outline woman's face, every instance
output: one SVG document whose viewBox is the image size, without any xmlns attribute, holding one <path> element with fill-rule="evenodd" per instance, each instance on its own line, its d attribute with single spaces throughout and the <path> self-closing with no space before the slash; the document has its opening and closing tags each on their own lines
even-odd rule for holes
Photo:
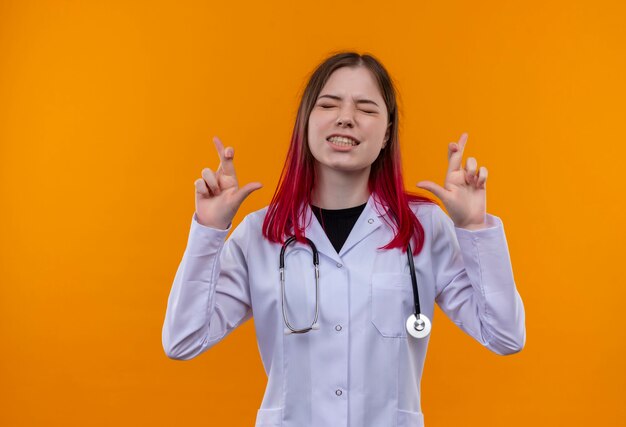
<svg viewBox="0 0 626 427">
<path fill-rule="evenodd" d="M 355 68 L 343 67 L 334 71 L 320 92 L 308 121 L 308 144 L 312 154 L 316 160 L 318 170 L 328 168 L 335 170 L 349 172 L 368 170 L 377 157 L 389 138 L 388 112 L 375 79 L 367 68 L 359 66 Z"/>
</svg>

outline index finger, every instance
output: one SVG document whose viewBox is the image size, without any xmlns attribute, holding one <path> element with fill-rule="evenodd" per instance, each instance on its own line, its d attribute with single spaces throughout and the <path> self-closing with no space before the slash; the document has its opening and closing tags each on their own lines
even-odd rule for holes
<svg viewBox="0 0 626 427">
<path fill-rule="evenodd" d="M 223 144 L 220 139 L 216 136 L 214 136 L 213 139 L 214 144 L 217 150 L 220 161 L 223 161 L 224 159 L 224 148 Z"/>
<path fill-rule="evenodd" d="M 458 147 L 457 151 L 451 153 L 449 157 L 449 163 L 448 172 L 461 169 L 461 163 L 463 155 L 465 145 L 467 141 L 468 137 L 468 133 L 463 133 L 457 143 Z"/>
<path fill-rule="evenodd" d="M 218 168 L 224 175 L 234 176 L 235 172 L 233 164 L 233 152 L 232 148 L 225 149 L 220 139 L 216 136 L 214 136 L 213 141 L 217 149 L 220 160 L 220 164 Z"/>
</svg>

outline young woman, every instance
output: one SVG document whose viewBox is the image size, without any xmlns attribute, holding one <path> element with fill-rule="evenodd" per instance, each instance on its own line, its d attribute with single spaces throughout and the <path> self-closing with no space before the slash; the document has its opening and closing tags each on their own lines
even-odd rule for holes
<svg viewBox="0 0 626 427">
<path fill-rule="evenodd" d="M 188 360 L 211 348 L 253 315 L 258 343 L 268 382 L 256 426 L 311 427 L 424 426 L 420 402 L 420 384 L 435 302 L 463 330 L 492 351 L 504 355 L 521 351 L 525 342 L 525 319 L 523 303 L 516 289 L 502 221 L 486 212 L 486 170 L 471 157 L 461 166 L 467 135 L 448 147 L 448 170 L 443 187 L 426 180 L 417 185 L 433 193 L 444 203 L 450 217 L 433 201 L 404 191 L 398 137 L 398 113 L 392 81 L 384 68 L 373 56 L 342 52 L 327 59 L 314 71 L 303 94 L 281 180 L 269 206 L 246 216 L 227 239 L 235 213 L 248 195 L 262 186 L 256 182 L 239 187 L 233 162 L 234 150 L 214 139 L 221 163 L 215 172 L 205 167 L 196 183 L 196 210 L 192 218 L 188 244 L 171 289 L 163 330 L 163 347 L 170 358 Z"/>
</svg>

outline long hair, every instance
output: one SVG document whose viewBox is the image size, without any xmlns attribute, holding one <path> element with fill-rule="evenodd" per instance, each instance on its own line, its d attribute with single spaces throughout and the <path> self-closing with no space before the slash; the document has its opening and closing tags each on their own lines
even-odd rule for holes
<svg viewBox="0 0 626 427">
<path fill-rule="evenodd" d="M 299 242 L 305 242 L 305 217 L 306 208 L 311 202 L 311 192 L 315 184 L 314 158 L 308 146 L 308 123 L 311 112 L 322 89 L 333 72 L 342 67 L 365 67 L 371 72 L 377 82 L 389 114 L 388 120 L 391 125 L 389 141 L 371 166 L 368 187 L 376 203 L 390 214 L 390 223 L 383 214 L 383 218 L 394 231 L 394 238 L 380 249 L 402 248 L 403 253 L 411 240 L 414 255 L 421 251 L 424 241 L 424 229 L 409 206 L 409 202 L 426 203 L 436 203 L 429 198 L 405 191 L 402 175 L 398 133 L 398 113 L 395 88 L 389 75 L 381 63 L 371 55 L 352 52 L 343 52 L 331 56 L 321 63 L 312 74 L 305 88 L 299 107 L 285 163 L 275 192 L 264 219 L 263 228 L 263 236 L 272 242 L 283 243 L 288 236 L 293 234 Z"/>
</svg>

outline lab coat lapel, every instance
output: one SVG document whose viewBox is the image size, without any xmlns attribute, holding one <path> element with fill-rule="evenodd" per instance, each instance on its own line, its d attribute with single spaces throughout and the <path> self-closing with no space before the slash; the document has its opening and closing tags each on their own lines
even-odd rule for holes
<svg viewBox="0 0 626 427">
<path fill-rule="evenodd" d="M 383 224 L 383 220 L 382 216 L 386 213 L 387 209 L 381 205 L 376 206 L 376 202 L 371 194 L 367 203 L 362 212 L 341 249 L 339 254 L 342 258 L 349 250 L 376 230 Z"/>
<path fill-rule="evenodd" d="M 306 206 L 305 218 L 307 218 L 308 224 L 305 230 L 306 237 L 313 241 L 319 253 L 324 255 L 336 262 L 340 262 L 341 260 L 335 249 L 323 229 L 317 218 L 313 213 L 310 206 Z"/>
</svg>

